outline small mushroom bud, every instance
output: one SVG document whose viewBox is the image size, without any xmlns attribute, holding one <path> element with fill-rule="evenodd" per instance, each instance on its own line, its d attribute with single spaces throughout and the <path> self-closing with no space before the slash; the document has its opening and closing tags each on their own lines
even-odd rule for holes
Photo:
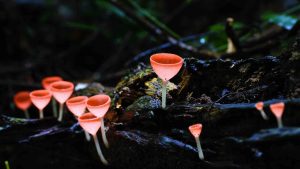
<svg viewBox="0 0 300 169">
<path fill-rule="evenodd" d="M 256 109 L 259 111 L 260 111 L 261 115 L 264 120 L 268 120 L 268 116 L 266 114 L 263 109 L 264 103 L 263 102 L 259 102 L 255 104 Z"/>
<path fill-rule="evenodd" d="M 199 158 L 202 160 L 204 160 L 204 157 L 200 142 L 200 135 L 202 131 L 202 124 L 198 123 L 199 124 L 196 124 L 189 126 L 189 130 L 194 137 L 196 141 L 198 152 Z"/>
</svg>

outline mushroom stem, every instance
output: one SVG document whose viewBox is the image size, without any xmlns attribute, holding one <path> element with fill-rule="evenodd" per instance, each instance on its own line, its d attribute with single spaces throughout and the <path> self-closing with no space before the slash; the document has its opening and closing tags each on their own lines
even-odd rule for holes
<svg viewBox="0 0 300 169">
<path fill-rule="evenodd" d="M 195 137 L 196 142 L 198 151 L 199 158 L 202 160 L 204 160 L 204 157 L 203 152 L 201 146 L 199 137 Z"/>
<path fill-rule="evenodd" d="M 91 138 L 89 134 L 85 131 L 84 130 L 85 137 L 87 141 L 90 141 Z"/>
<path fill-rule="evenodd" d="M 109 145 L 105 132 L 104 120 L 103 119 L 105 118 L 101 118 L 101 133 L 103 142 L 106 148 L 109 148 Z"/>
<path fill-rule="evenodd" d="M 42 119 L 44 118 L 44 114 L 42 109 L 40 110 L 39 111 L 39 118 Z"/>
<path fill-rule="evenodd" d="M 63 105 L 64 104 L 60 103 L 59 110 L 59 114 L 58 121 L 60 121 L 61 123 L 63 116 Z"/>
<path fill-rule="evenodd" d="M 89 133 L 84 130 L 83 129 L 85 136 L 86 140 L 89 141 L 91 140 L 91 138 L 89 134 Z M 73 116 L 77 119 L 78 121 L 78 117 L 77 116 Z"/>
<path fill-rule="evenodd" d="M 52 106 L 53 116 L 56 117 L 57 117 L 57 113 L 56 102 L 54 98 L 52 98 Z"/>
<path fill-rule="evenodd" d="M 167 85 L 168 81 L 164 81 L 163 79 L 162 84 L 162 108 L 165 109 L 166 107 L 166 99 Z"/>
<path fill-rule="evenodd" d="M 105 165 L 108 165 L 108 163 L 106 159 L 104 157 L 101 150 L 97 136 L 98 135 L 93 135 L 93 138 L 95 143 L 96 149 L 100 158 L 101 162 Z"/>
<path fill-rule="evenodd" d="M 266 120 L 268 120 L 268 117 L 264 111 L 265 110 L 259 110 L 263 119 Z"/>
<path fill-rule="evenodd" d="M 283 127 L 282 118 L 280 117 L 276 117 L 278 126 L 278 128 L 282 128 Z"/>
<path fill-rule="evenodd" d="M 28 120 L 30 117 L 28 111 L 29 110 L 24 110 L 25 116 Z"/>
</svg>

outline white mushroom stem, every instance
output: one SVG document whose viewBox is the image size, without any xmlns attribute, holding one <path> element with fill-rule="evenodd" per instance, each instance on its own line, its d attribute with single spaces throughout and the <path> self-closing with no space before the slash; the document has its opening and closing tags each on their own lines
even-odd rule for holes
<svg viewBox="0 0 300 169">
<path fill-rule="evenodd" d="M 283 127 L 282 118 L 280 117 L 276 117 L 278 126 L 278 128 L 282 128 Z"/>
<path fill-rule="evenodd" d="M 30 117 L 28 111 L 29 110 L 24 110 L 25 116 L 28 120 Z"/>
<path fill-rule="evenodd" d="M 59 114 L 58 121 L 60 121 L 61 123 L 63 116 L 63 105 L 64 104 L 60 103 L 59 110 Z"/>
<path fill-rule="evenodd" d="M 195 137 L 196 142 L 198 151 L 199 158 L 202 160 L 204 160 L 204 157 L 203 152 L 201 146 L 199 137 Z"/>
<path fill-rule="evenodd" d="M 104 157 L 101 150 L 97 136 L 98 135 L 93 135 L 93 138 L 95 143 L 96 149 L 101 161 L 104 165 L 108 165 L 108 162 L 107 161 Z"/>
<path fill-rule="evenodd" d="M 52 106 L 53 116 L 56 117 L 57 117 L 57 113 L 56 102 L 54 98 L 53 97 L 51 103 L 52 101 Z"/>
<path fill-rule="evenodd" d="M 163 79 L 162 84 L 162 108 L 165 109 L 166 107 L 166 100 L 167 86 L 168 81 L 164 81 Z"/>
<path fill-rule="evenodd" d="M 44 118 L 44 114 L 42 109 L 40 110 L 39 111 L 39 118 L 42 119 Z"/>
<path fill-rule="evenodd" d="M 264 111 L 265 110 L 259 110 L 263 119 L 266 120 L 268 120 L 268 117 Z"/>
<path fill-rule="evenodd" d="M 89 134 L 90 133 L 88 133 L 85 131 L 84 130 L 86 140 L 89 141 L 90 141 L 90 137 L 91 138 Z"/>
<path fill-rule="evenodd" d="M 105 133 L 104 118 L 101 118 L 101 133 L 103 142 L 106 148 L 109 148 L 109 144 Z"/>
</svg>

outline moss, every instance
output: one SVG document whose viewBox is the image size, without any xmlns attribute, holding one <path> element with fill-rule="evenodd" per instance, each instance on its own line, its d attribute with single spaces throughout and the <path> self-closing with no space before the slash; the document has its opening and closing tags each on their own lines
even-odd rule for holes
<svg viewBox="0 0 300 169">
<path fill-rule="evenodd" d="M 292 61 L 300 60 L 300 53 L 297 51 L 295 51 L 291 53 L 291 58 L 290 56 L 289 60 Z"/>
<path fill-rule="evenodd" d="M 87 97 L 91 96 L 101 93 L 111 93 L 110 91 L 105 88 L 102 84 L 98 83 L 92 83 L 90 84 L 86 87 L 82 89 L 76 91 L 75 94 L 77 96 L 83 95 L 85 96 L 89 96 Z"/>
<path fill-rule="evenodd" d="M 145 86 L 147 87 L 145 91 L 146 94 L 152 96 L 161 96 L 161 92 L 162 84 L 161 86 L 162 82 L 161 79 L 155 78 L 152 79 L 152 80 L 145 82 Z M 174 83 L 170 82 L 168 82 L 167 87 L 167 91 L 169 92 L 177 89 L 177 87 Z"/>
<path fill-rule="evenodd" d="M 127 107 L 126 111 L 136 111 L 147 110 L 151 110 L 156 109 L 161 107 L 161 101 L 159 99 L 149 96 L 143 96 L 139 98 L 134 102 L 134 103 Z"/>
<path fill-rule="evenodd" d="M 123 89 L 123 87 L 127 87 L 129 86 L 136 85 L 140 84 L 143 80 L 150 78 L 151 75 L 155 76 L 154 75 L 154 73 L 150 67 L 148 67 L 146 68 L 136 72 L 132 72 L 126 76 L 117 84 L 116 89 L 118 91 Z"/>
</svg>

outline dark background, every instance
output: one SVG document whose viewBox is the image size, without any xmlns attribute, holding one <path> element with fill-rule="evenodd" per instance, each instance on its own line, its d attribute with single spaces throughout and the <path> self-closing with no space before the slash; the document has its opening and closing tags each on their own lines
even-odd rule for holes
<svg viewBox="0 0 300 169">
<path fill-rule="evenodd" d="M 141 25 L 126 15 L 109 1 L 97 0 L 78 1 L 72 0 L 59 1 L 55 0 L 0 0 L 0 7 L 0 113 L 9 114 L 18 112 L 12 104 L 12 97 L 19 90 L 31 90 L 40 88 L 40 82 L 43 77 L 51 75 L 61 75 L 64 79 L 76 82 L 81 81 L 91 82 L 96 81 L 108 86 L 114 86 L 131 65 L 126 64 L 135 56 L 141 52 L 159 45 L 165 42 L 152 34 Z M 232 17 L 237 21 L 244 23 L 251 27 L 255 27 L 260 21 L 261 12 L 270 11 L 276 12 L 288 9 L 296 4 L 297 0 L 245 0 L 241 1 L 233 0 L 175 0 L 155 1 L 140 0 L 133 1 L 182 37 L 206 32 L 211 24 L 225 21 L 227 17 Z"/>
</svg>

